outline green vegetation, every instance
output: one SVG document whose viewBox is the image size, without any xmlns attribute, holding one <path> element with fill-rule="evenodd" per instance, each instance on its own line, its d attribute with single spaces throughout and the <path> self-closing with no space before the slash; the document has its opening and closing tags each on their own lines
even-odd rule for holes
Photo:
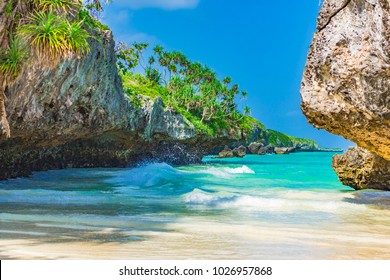
<svg viewBox="0 0 390 280">
<path fill-rule="evenodd" d="M 28 53 L 23 42 L 18 38 L 11 38 L 10 45 L 8 49 L 4 50 L 0 50 L 0 73 L 3 73 L 6 77 L 15 78 L 20 71 L 24 62 L 25 62 L 28 57 Z"/>
<path fill-rule="evenodd" d="M 89 52 L 90 48 L 89 42 L 91 38 L 98 39 L 93 35 L 94 31 L 105 30 L 107 27 L 94 18 L 91 14 L 95 14 L 102 9 L 100 1 L 96 0 L 85 1 L 77 0 L 37 0 L 15 1 L 11 0 L 7 4 L 6 8 L 7 16 L 11 17 L 11 25 L 8 34 L 2 34 L 8 41 L 5 48 L 0 51 L 0 73 L 8 79 L 12 79 L 16 78 L 22 67 L 24 61 L 26 61 L 29 55 L 38 55 L 40 59 L 48 64 L 52 63 L 53 59 L 57 59 L 74 54 L 81 56 Z"/>
<path fill-rule="evenodd" d="M 66 12 L 73 8 L 77 8 L 78 5 L 80 5 L 79 1 L 63 0 L 34 0 L 34 2 L 36 6 L 39 10 L 47 12 L 52 11 L 56 11 L 57 13 Z"/>
<path fill-rule="evenodd" d="M 7 16 L 11 16 L 13 4 L 14 0 L 11 0 L 7 3 L 6 8 L 6 12 Z"/>
<path fill-rule="evenodd" d="M 246 115 L 250 113 L 250 108 L 246 106 L 243 114 L 238 111 L 236 99 L 246 99 L 247 93 L 240 90 L 238 84 L 233 84 L 230 76 L 220 80 L 210 68 L 197 62 L 192 62 L 182 53 L 175 51 L 170 52 L 165 50 L 160 46 L 156 46 L 152 51 L 152 55 L 146 60 L 144 54 L 149 51 L 147 44 L 139 44 L 135 43 L 129 47 L 122 44 L 118 49 L 118 66 L 124 83 L 125 91 L 133 101 L 138 94 L 153 98 L 160 96 L 166 106 L 180 113 L 193 123 L 200 133 L 211 135 L 218 135 L 227 134 L 240 138 L 242 133 L 248 133 L 256 124 L 262 126 L 258 121 Z M 142 74 L 134 74 L 136 70 Z"/>
<path fill-rule="evenodd" d="M 275 146 L 288 147 L 292 147 L 299 143 L 304 144 L 306 144 L 314 147 L 318 146 L 316 142 L 309 139 L 303 138 L 299 138 L 295 137 L 276 131 L 268 129 L 267 131 L 269 135 L 268 139 L 268 143 L 271 144 Z"/>
</svg>

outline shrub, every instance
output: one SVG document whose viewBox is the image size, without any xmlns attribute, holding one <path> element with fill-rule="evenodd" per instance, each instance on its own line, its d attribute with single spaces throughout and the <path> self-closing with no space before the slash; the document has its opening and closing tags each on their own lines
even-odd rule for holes
<svg viewBox="0 0 390 280">
<path fill-rule="evenodd" d="M 17 76 L 21 69 L 23 64 L 28 57 L 28 50 L 27 48 L 21 39 L 16 37 L 11 39 L 10 45 L 8 49 L 0 51 L 0 71 L 3 75 L 12 79 Z"/>
<path fill-rule="evenodd" d="M 39 54 L 54 58 L 57 56 L 64 55 L 67 51 L 67 21 L 63 17 L 56 15 L 51 11 L 47 12 L 39 11 L 27 18 L 31 22 L 20 26 L 18 31 L 22 38 L 29 42 L 34 50 Z"/>
</svg>

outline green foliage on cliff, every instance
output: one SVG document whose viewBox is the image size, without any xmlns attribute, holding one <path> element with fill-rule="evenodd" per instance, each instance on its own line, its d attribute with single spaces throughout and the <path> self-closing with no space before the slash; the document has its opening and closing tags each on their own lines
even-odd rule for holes
<svg viewBox="0 0 390 280">
<path fill-rule="evenodd" d="M 245 98 L 247 93 L 240 90 L 238 84 L 232 84 L 230 76 L 220 80 L 210 68 L 197 62 L 192 62 L 182 53 L 175 51 L 170 52 L 157 45 L 153 50 L 150 57 L 146 60 L 144 54 L 147 50 L 148 45 L 135 43 L 129 47 L 121 44 L 118 49 L 118 66 L 124 82 L 125 91 L 133 101 L 137 93 L 154 98 L 160 96 L 168 108 L 181 114 L 194 124 L 199 133 L 204 133 L 210 135 L 228 135 L 240 138 L 242 133 L 248 133 L 258 122 L 238 111 L 236 100 Z M 249 114 L 250 110 L 247 105 L 244 109 L 244 113 Z M 141 74 L 134 74 L 137 70 Z"/>
<path fill-rule="evenodd" d="M 276 146 L 288 147 L 292 147 L 298 144 L 304 144 L 309 146 L 318 147 L 318 144 L 314 141 L 309 139 L 303 138 L 299 138 L 288 135 L 274 130 L 268 129 L 267 131 L 269 135 L 268 138 L 268 143 L 273 145 Z"/>
<path fill-rule="evenodd" d="M 12 38 L 10 42 L 9 48 L 5 50 L 0 50 L 0 73 L 2 73 L 6 76 L 13 78 L 17 76 L 21 69 L 23 64 L 28 57 L 28 52 L 25 47 L 24 43 L 18 38 Z"/>
<path fill-rule="evenodd" d="M 6 5 L 7 16 L 11 17 L 10 29 L 7 34 L 0 34 L 6 38 L 6 45 L 4 49 L 0 50 L 0 73 L 10 80 L 15 79 L 27 58 L 27 54 L 37 57 L 42 61 L 46 61 L 46 64 L 51 64 L 53 59 L 59 59 L 74 54 L 81 56 L 89 52 L 89 39 L 94 37 L 92 33 L 94 29 L 106 28 L 90 15 L 99 7 L 101 9 L 100 1 L 60 0 L 37 0 L 15 1 L 11 0 Z M 19 47 L 23 44 L 25 51 L 21 52 Z"/>
</svg>

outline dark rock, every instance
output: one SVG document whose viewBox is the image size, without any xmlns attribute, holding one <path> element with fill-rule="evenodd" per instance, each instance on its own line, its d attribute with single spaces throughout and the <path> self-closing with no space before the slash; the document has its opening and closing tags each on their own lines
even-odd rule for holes
<svg viewBox="0 0 390 280">
<path fill-rule="evenodd" d="M 246 147 L 241 145 L 242 146 L 240 146 L 237 148 L 233 149 L 233 154 L 234 156 L 242 158 L 243 157 L 246 155 L 247 148 Z"/>
<path fill-rule="evenodd" d="M 265 144 L 261 143 L 254 142 L 248 145 L 248 150 L 249 150 L 251 154 L 258 154 L 260 148 L 264 146 L 264 145 Z"/>
<path fill-rule="evenodd" d="M 275 148 L 271 145 L 266 145 L 268 146 L 262 147 L 260 148 L 258 152 L 259 155 L 271 154 L 273 153 Z"/>
</svg>

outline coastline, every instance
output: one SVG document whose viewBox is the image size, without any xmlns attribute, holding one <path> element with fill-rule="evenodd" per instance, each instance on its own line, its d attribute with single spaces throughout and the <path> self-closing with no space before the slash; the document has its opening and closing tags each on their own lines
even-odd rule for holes
<svg viewBox="0 0 390 280">
<path fill-rule="evenodd" d="M 293 228 L 282 225 L 276 227 L 262 226 L 228 225 L 211 222 L 194 223 L 191 221 L 186 224 L 181 224 L 179 228 L 172 226 L 173 233 L 159 233 L 150 237 L 149 241 L 123 243 L 59 241 L 51 243 L 41 242 L 29 238 L 0 240 L 0 256 L 4 259 L 25 259 L 88 260 L 92 260 L 167 259 L 257 259 L 322 260 L 384 260 L 390 258 L 390 253 L 387 249 L 390 245 L 388 238 L 389 230 L 383 227 L 383 233 L 377 232 L 368 236 L 365 232 L 356 234 L 352 231 L 347 232 L 344 226 L 334 229 Z M 293 240 L 295 246 L 290 245 L 283 247 L 284 242 L 290 244 Z M 268 247 L 272 244 L 272 250 Z"/>
<path fill-rule="evenodd" d="M 216 160 L 208 157 L 204 160 L 205 164 L 174 167 L 163 163 L 141 166 L 131 169 L 73 169 L 34 173 L 31 178 L 22 178 L 1 182 L 0 245 L 0 255 L 5 259 L 287 259 L 388 259 L 390 223 L 389 193 L 369 190 L 355 191 L 340 184 L 329 166 L 332 153 L 317 152 L 282 155 L 257 156 L 249 155 L 244 158 L 220 159 Z"/>
</svg>

